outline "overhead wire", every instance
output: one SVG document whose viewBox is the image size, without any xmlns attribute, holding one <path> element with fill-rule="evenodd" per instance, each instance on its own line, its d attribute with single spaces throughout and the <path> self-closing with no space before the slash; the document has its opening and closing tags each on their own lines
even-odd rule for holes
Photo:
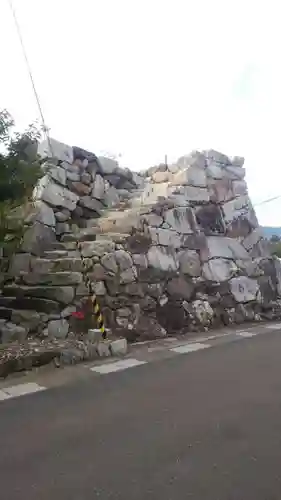
<svg viewBox="0 0 281 500">
<path fill-rule="evenodd" d="M 38 93 L 36 87 L 32 72 L 31 66 L 29 62 L 26 49 L 24 43 L 21 31 L 15 10 L 12 0 L 8 0 L 8 1 L 12 14 L 15 24 L 16 29 L 22 50 L 28 72 L 33 90 L 33 91 L 38 108 L 42 124 L 43 131 L 46 137 L 51 154 L 53 156 L 52 146 L 49 135 L 44 116 L 43 111 Z"/>
</svg>

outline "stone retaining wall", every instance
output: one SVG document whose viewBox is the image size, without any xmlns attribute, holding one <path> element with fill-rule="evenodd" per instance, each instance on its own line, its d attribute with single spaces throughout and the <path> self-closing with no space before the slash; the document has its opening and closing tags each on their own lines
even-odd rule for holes
<svg viewBox="0 0 281 500">
<path fill-rule="evenodd" d="M 2 341 L 23 337 L 33 332 L 37 335 L 66 338 L 70 330 L 69 319 L 72 312 L 82 307 L 88 292 L 83 283 L 81 260 L 76 248 L 76 241 L 82 241 L 82 252 L 88 263 L 88 272 L 104 312 L 107 326 L 130 339 L 161 337 L 169 333 L 201 330 L 220 325 L 280 317 L 280 259 L 271 258 L 260 231 L 255 213 L 248 195 L 242 157 L 229 158 L 215 151 L 196 152 L 181 158 L 173 165 L 159 165 L 139 175 L 121 168 L 112 160 L 101 158 L 81 149 L 69 147 L 51 140 L 51 153 L 47 143 L 40 144 L 39 153 L 47 158 L 43 168 L 45 173 L 34 191 L 35 204 L 27 222 L 28 226 L 20 253 L 14 256 L 4 283 L 0 306 L 6 315 L 2 323 Z"/>
</svg>

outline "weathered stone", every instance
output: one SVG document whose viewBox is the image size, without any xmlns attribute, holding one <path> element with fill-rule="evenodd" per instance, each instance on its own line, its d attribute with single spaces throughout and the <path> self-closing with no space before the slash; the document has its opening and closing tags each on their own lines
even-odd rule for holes
<svg viewBox="0 0 281 500">
<path fill-rule="evenodd" d="M 133 263 L 137 266 L 144 268 L 147 268 L 148 264 L 146 255 L 142 254 L 132 254 Z"/>
<path fill-rule="evenodd" d="M 15 277 L 20 275 L 22 273 L 30 272 L 32 259 L 30 254 L 28 253 L 20 253 L 12 256 L 10 263 L 8 272 L 10 276 L 14 276 Z"/>
<path fill-rule="evenodd" d="M 79 172 L 79 168 L 74 166 L 72 167 L 75 167 L 75 171 L 70 170 L 66 170 L 66 172 L 67 180 L 75 182 L 79 182 L 81 177 Z"/>
<path fill-rule="evenodd" d="M 251 224 L 253 228 L 258 226 L 258 224 L 256 216 L 249 198 L 248 196 L 241 196 L 223 204 L 222 208 L 223 210 L 225 221 L 226 223 L 230 223 L 234 220 L 240 218 L 238 217 L 243 217 L 247 219 Z"/>
<path fill-rule="evenodd" d="M 53 320 L 49 321 L 48 326 L 48 335 L 50 338 L 54 338 L 63 339 L 67 337 L 69 329 L 69 324 L 67 320 L 65 319 L 56 319 L 58 320 Z"/>
<path fill-rule="evenodd" d="M 207 186 L 206 175 L 205 170 L 195 165 L 186 168 L 177 172 L 177 173 L 173 175 L 171 181 L 171 185 L 175 185 L 182 186 L 188 185 L 201 188 L 205 188 Z"/>
<path fill-rule="evenodd" d="M 153 182 L 158 183 L 166 182 L 170 180 L 170 173 L 169 171 L 165 171 L 161 172 L 162 171 L 156 171 L 152 176 L 152 178 Z"/>
<path fill-rule="evenodd" d="M 102 257 L 105 254 L 109 252 L 113 252 L 115 248 L 115 244 L 112 241 L 108 240 L 99 240 L 101 241 L 87 242 L 82 242 L 81 245 L 81 249 L 83 257 L 91 257 L 95 255 Z"/>
<path fill-rule="evenodd" d="M 162 283 L 143 283 L 142 286 L 143 291 L 145 296 L 150 296 L 156 299 L 159 299 L 163 294 L 164 288 L 164 284 Z"/>
<path fill-rule="evenodd" d="M 89 196 L 84 196 L 80 198 L 79 202 L 82 207 L 86 207 L 85 208 L 95 212 L 100 215 L 101 215 L 102 212 L 104 208 L 104 206 L 99 200 L 92 198 Z"/>
<path fill-rule="evenodd" d="M 214 258 L 223 258 L 235 260 L 239 259 L 241 260 L 245 260 L 249 259 L 249 255 L 243 246 L 236 240 L 226 237 L 210 236 L 206 238 L 206 247 L 201 249 L 200 250 L 201 259 L 204 261 Z"/>
<path fill-rule="evenodd" d="M 113 341 L 110 344 L 110 349 L 112 356 L 116 356 L 125 355 L 127 352 L 127 341 L 125 338 L 121 338 Z"/>
<path fill-rule="evenodd" d="M 10 285 L 4 287 L 3 292 L 7 297 L 14 297 L 21 298 L 30 297 L 43 298 L 57 301 L 62 303 L 67 304 L 71 303 L 74 297 L 74 288 L 67 286 L 60 286 L 56 287 L 52 286 L 22 286 Z M 20 308 L 24 309 L 30 309 L 26 305 Z"/>
<path fill-rule="evenodd" d="M 210 200 L 215 203 L 219 203 L 226 202 L 233 199 L 235 196 L 233 188 L 233 185 L 231 180 L 227 178 L 224 178 L 220 180 L 212 180 L 212 181 L 208 183 L 209 187 L 210 195 Z"/>
<path fill-rule="evenodd" d="M 17 342 L 21 343 L 25 341 L 28 333 L 28 329 L 22 326 L 16 325 L 10 322 L 6 322 L 5 324 L 1 326 L 1 330 L 0 335 L 1 339 L 1 343 L 5 344 L 8 343 L 13 342 Z"/>
<path fill-rule="evenodd" d="M 245 169 L 235 165 L 228 165 L 225 169 L 225 173 L 230 179 L 235 180 L 240 180 L 244 178 L 245 176 Z"/>
<path fill-rule="evenodd" d="M 172 198 L 176 203 L 178 205 L 184 206 L 189 204 L 189 202 L 193 202 L 197 204 L 202 203 L 206 203 L 210 201 L 210 194 L 208 188 L 203 188 L 186 185 L 187 186 L 182 186 L 177 189 L 173 194 Z"/>
<path fill-rule="evenodd" d="M 69 181 L 68 183 L 68 187 L 80 196 L 84 196 L 89 195 L 91 191 L 91 187 L 90 186 L 78 181 Z"/>
<path fill-rule="evenodd" d="M 67 318 L 71 316 L 72 316 L 73 313 L 76 312 L 76 306 L 72 305 L 70 305 L 63 309 L 60 314 L 61 318 Z"/>
<path fill-rule="evenodd" d="M 36 201 L 36 199 L 33 203 L 32 209 L 28 216 L 27 216 L 25 220 L 25 224 L 31 225 L 35 223 L 36 222 L 38 222 L 47 226 L 54 227 L 55 225 L 55 217 L 53 209 L 41 200 Z"/>
<path fill-rule="evenodd" d="M 127 240 L 127 246 L 128 250 L 132 253 L 146 253 L 151 245 L 152 241 L 150 236 L 146 234 L 139 232 L 135 232 L 134 234 L 130 236 Z"/>
<path fill-rule="evenodd" d="M 60 211 L 55 213 L 55 219 L 59 222 L 66 222 L 70 217 L 70 211 Z"/>
<path fill-rule="evenodd" d="M 192 151 L 190 154 L 182 156 L 177 160 L 177 164 L 180 169 L 184 169 L 190 167 L 195 166 L 201 169 L 204 169 L 206 165 L 206 159 L 204 153 L 197 151 Z"/>
<path fill-rule="evenodd" d="M 196 225 L 194 215 L 192 209 L 188 207 L 189 208 L 175 208 L 167 211 L 165 215 L 165 220 L 170 226 L 174 230 L 180 233 L 185 234 L 192 234 Z"/>
<path fill-rule="evenodd" d="M 38 154 L 43 158 L 45 157 L 50 158 L 54 157 L 61 161 L 64 161 L 70 164 L 74 163 L 73 162 L 73 148 L 51 138 L 43 141 L 39 144 L 38 149 Z"/>
<path fill-rule="evenodd" d="M 207 205 L 195 209 L 195 216 L 197 225 L 200 230 L 203 230 L 205 235 L 224 234 L 225 232 L 225 226 L 221 210 L 219 206 L 215 205 Z"/>
<path fill-rule="evenodd" d="M 115 252 L 115 255 L 116 261 L 121 271 L 125 270 L 129 268 L 133 267 L 133 262 L 132 258 L 129 253 L 121 249 Z"/>
<path fill-rule="evenodd" d="M 101 176 L 102 175 L 97 174 L 95 178 L 95 180 L 91 195 L 95 198 L 100 200 L 104 198 L 105 191 L 105 187 L 104 180 Z"/>
<path fill-rule="evenodd" d="M 165 271 L 176 271 L 179 267 L 179 263 L 178 258 L 176 254 L 173 250 L 168 247 L 151 246 L 147 254 L 148 263 L 151 267 Z"/>
<path fill-rule="evenodd" d="M 65 234 L 71 234 L 71 230 L 70 225 L 64 222 L 58 222 L 56 225 L 56 234 L 57 236 L 61 236 Z"/>
<path fill-rule="evenodd" d="M 66 186 L 66 171 L 64 168 L 57 166 L 48 170 L 48 175 L 59 184 L 63 185 L 61 186 Z"/>
<path fill-rule="evenodd" d="M 156 227 L 158 228 L 163 222 L 163 217 L 160 216 L 154 213 L 150 213 L 146 215 L 145 214 L 144 218 L 149 226 Z"/>
<path fill-rule="evenodd" d="M 143 297 L 143 292 L 141 287 L 139 283 L 130 283 L 125 285 L 125 293 L 131 296 Z"/>
<path fill-rule="evenodd" d="M 22 251 L 36 255 L 42 255 L 44 251 L 50 249 L 56 241 L 56 235 L 54 229 L 37 222 L 30 227 L 25 231 L 23 238 L 23 242 L 21 247 Z"/>
<path fill-rule="evenodd" d="M 92 284 L 92 288 L 94 292 L 97 296 L 102 296 L 106 294 L 106 289 L 103 281 L 98 281 L 93 283 Z"/>
<path fill-rule="evenodd" d="M 105 205 L 109 207 L 113 207 L 119 204 L 120 200 L 118 193 L 118 191 L 114 187 L 109 185 L 106 189 L 103 202 L 104 200 Z"/>
<path fill-rule="evenodd" d="M 115 172 L 115 171 L 118 167 L 118 162 L 110 158 L 105 158 L 107 157 L 100 156 L 98 159 L 101 170 L 104 175 L 109 175 Z"/>
<path fill-rule="evenodd" d="M 53 182 L 51 178 L 46 175 L 42 178 L 40 180 L 37 186 L 35 187 L 33 195 L 35 199 L 44 201 L 49 204 L 53 206 L 63 207 L 73 211 L 75 208 L 79 198 L 77 194 L 74 193 L 68 189 L 57 184 Z"/>
<path fill-rule="evenodd" d="M 217 162 L 213 160 L 209 160 L 208 163 L 208 165 L 206 169 L 206 173 L 207 177 L 218 180 L 222 179 L 224 175 L 224 171 L 221 163 L 217 163 Z"/>
<path fill-rule="evenodd" d="M 27 331 L 36 331 L 36 330 L 39 325 L 41 321 L 41 317 L 39 313 L 35 311 L 27 310 L 13 310 L 12 312 L 11 319 L 12 323 L 23 326 Z"/>
<path fill-rule="evenodd" d="M 27 274 L 22 277 L 23 282 L 29 285 L 43 284 L 56 286 L 71 285 L 79 285 L 82 281 L 82 274 L 79 272 L 73 272 L 61 271 L 63 272 L 49 273 L 44 275 L 43 273 L 37 274 L 33 273 Z"/>
<path fill-rule="evenodd" d="M 256 244 L 261 240 L 263 236 L 262 232 L 260 228 L 257 228 L 255 229 L 243 239 L 242 244 L 247 251 L 251 250 L 255 244 Z"/>
<path fill-rule="evenodd" d="M 98 263 L 94 265 L 93 268 L 92 272 L 88 273 L 88 275 L 92 282 L 93 281 L 102 281 L 106 278 L 108 274 L 104 268 L 101 264 Z M 116 265 L 116 269 L 118 270 L 117 267 Z M 111 253 L 110 255 L 112 255 Z"/>
<path fill-rule="evenodd" d="M 136 274 L 136 269 L 133 267 L 131 267 L 121 271 L 120 276 L 120 283 L 123 284 L 131 283 L 134 281 L 135 281 L 137 273 Z"/>
<path fill-rule="evenodd" d="M 83 172 L 81 175 L 81 182 L 82 182 L 87 185 L 90 185 L 92 181 L 92 177 L 91 174 L 87 173 L 88 172 Z"/>
<path fill-rule="evenodd" d="M 110 345 L 111 344 L 107 341 L 102 341 L 97 344 L 96 349 L 100 357 L 107 357 L 111 356 Z"/>
<path fill-rule="evenodd" d="M 204 300 L 195 300 L 192 304 L 192 308 L 194 312 L 194 314 L 198 322 L 203 326 L 208 326 L 211 324 L 214 314 L 214 312 L 208 301 Z"/>
<path fill-rule="evenodd" d="M 150 227 L 149 231 L 153 245 L 169 246 L 168 247 L 180 248 L 182 245 L 182 239 L 178 233 L 174 230 L 168 229 Z"/>
<path fill-rule="evenodd" d="M 259 290 L 259 286 L 257 280 L 249 278 L 244 276 L 236 277 L 230 280 L 230 289 L 232 294 L 237 302 L 245 302 L 254 301 L 257 297 Z"/>
<path fill-rule="evenodd" d="M 180 276 L 181 277 L 174 278 L 170 281 L 169 282 L 167 286 L 167 291 L 173 298 L 177 297 L 178 298 L 190 300 L 193 294 L 195 288 L 192 282 L 187 280 Z"/>
<path fill-rule="evenodd" d="M 7 307 L 14 309 L 31 310 L 48 314 L 54 314 L 59 313 L 60 309 L 60 305 L 55 301 L 41 298 L 29 297 L 31 296 L 25 297 L 21 294 L 20 296 L 14 296 L 16 292 L 17 287 L 14 287 L 13 292 L 10 297 L 0 297 L 0 306 Z"/>
<path fill-rule="evenodd" d="M 201 268 L 199 256 L 197 252 L 193 250 L 184 250 L 178 254 L 179 256 L 179 260 L 180 270 L 183 274 L 187 274 L 194 277 L 200 276 L 201 272 Z"/>
<path fill-rule="evenodd" d="M 236 274 L 238 270 L 237 266 L 234 261 L 229 259 L 217 258 L 218 259 L 213 259 L 203 265 L 203 277 L 207 280 L 218 282 L 222 282 L 228 280 Z"/>
</svg>

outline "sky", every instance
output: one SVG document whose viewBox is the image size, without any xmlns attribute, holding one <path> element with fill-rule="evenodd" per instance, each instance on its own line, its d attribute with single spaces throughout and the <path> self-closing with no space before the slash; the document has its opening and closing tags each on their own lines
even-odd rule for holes
<svg viewBox="0 0 281 500">
<path fill-rule="evenodd" d="M 167 153 L 169 163 L 194 149 L 216 149 L 226 154 L 244 156 L 249 191 L 262 225 L 281 226 L 281 197 L 274 202 L 258 205 L 262 201 L 281 194 L 281 158 L 279 154 L 281 103 L 281 59 L 278 50 L 281 40 L 279 0 L 156 0 L 13 0 L 14 5 L 47 124 L 53 137 L 65 143 L 86 148 L 98 154 L 105 152 L 120 155 L 120 163 L 134 170 L 143 169 L 163 161 Z M 0 0 L 0 41 L 1 53 L 0 106 L 9 110 L 20 129 L 40 117 L 38 111 L 16 31 L 8 0 Z"/>
</svg>

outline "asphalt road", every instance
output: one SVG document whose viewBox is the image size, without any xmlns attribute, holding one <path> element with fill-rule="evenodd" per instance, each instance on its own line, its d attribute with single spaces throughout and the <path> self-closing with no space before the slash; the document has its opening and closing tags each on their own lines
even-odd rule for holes
<svg viewBox="0 0 281 500">
<path fill-rule="evenodd" d="M 161 500 L 281 500 L 281 334 L 276 332 L 149 364 L 117 373 L 88 379 L 25 397 L 8 400 L 0 405 L 0 488 L 2 500 L 94 500 Z"/>
</svg>

